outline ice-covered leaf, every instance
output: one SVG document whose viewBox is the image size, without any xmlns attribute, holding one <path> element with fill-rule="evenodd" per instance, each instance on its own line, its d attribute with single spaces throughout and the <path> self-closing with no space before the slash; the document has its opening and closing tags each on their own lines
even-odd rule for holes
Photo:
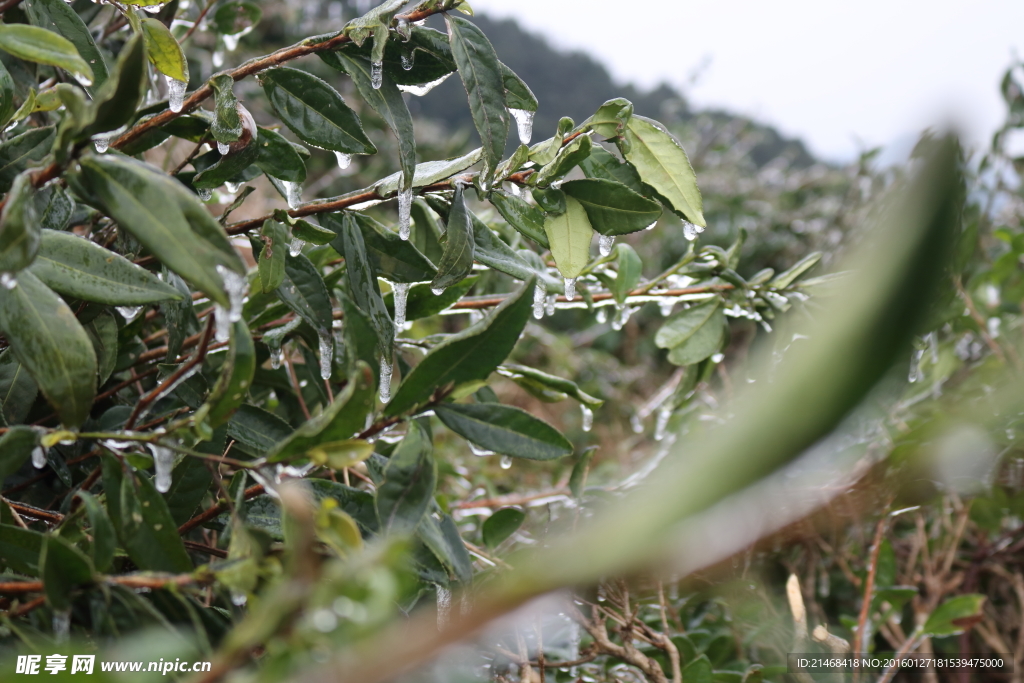
<svg viewBox="0 0 1024 683">
<path fill-rule="evenodd" d="M 518 408 L 494 403 L 477 403 L 473 404 L 443 404 L 435 407 L 435 414 L 450 429 L 480 447 L 504 455 L 535 460 L 549 460 L 559 458 L 572 452 L 573 446 L 556 428 Z"/>
<path fill-rule="evenodd" d="M 304 160 L 296 150 L 294 145 L 278 133 L 268 129 L 258 128 L 257 144 L 259 152 L 255 164 L 268 175 L 283 181 L 300 183 L 306 180 L 306 169 Z"/>
<path fill-rule="evenodd" d="M 544 215 L 538 208 L 531 205 L 519 197 L 495 190 L 488 196 L 491 202 L 508 224 L 525 236 L 547 249 L 549 245 L 544 229 Z"/>
<path fill-rule="evenodd" d="M 11 138 L 0 144 L 0 192 L 9 192 L 16 177 L 31 164 L 40 160 L 48 153 L 53 140 L 54 130 L 52 126 L 32 128 L 26 132 Z"/>
<path fill-rule="evenodd" d="M 559 271 L 564 278 L 576 278 L 584 269 L 590 259 L 590 246 L 593 236 L 593 230 L 586 211 L 581 203 L 570 197 L 566 197 L 566 211 L 560 215 L 548 216 L 545 222 L 544 227 L 550 246 L 551 252 Z"/>
<path fill-rule="evenodd" d="M 347 212 L 343 217 L 341 239 L 347 266 L 346 273 L 351 294 L 356 304 L 368 317 L 377 337 L 378 348 L 385 357 L 390 358 L 395 333 L 394 324 L 383 302 L 376 276 L 368 258 L 362 232 L 351 214 Z"/>
<path fill-rule="evenodd" d="M 451 208 L 448 217 L 443 252 L 436 275 L 431 284 L 435 291 L 444 289 L 462 280 L 471 273 L 474 259 L 474 247 L 473 222 L 465 202 L 462 185 L 456 187 Z"/>
<path fill-rule="evenodd" d="M 51 31 L 62 36 L 72 43 L 80 56 L 89 64 L 93 75 L 93 85 L 97 87 L 103 84 L 108 75 L 104 61 L 86 24 L 75 10 L 63 0 L 29 0 L 20 4 L 31 24 Z"/>
<path fill-rule="evenodd" d="M 417 421 L 411 421 L 405 437 L 391 455 L 384 470 L 384 479 L 378 487 L 376 503 L 381 529 L 386 532 L 409 532 L 417 527 L 432 503 L 437 479 L 437 467 L 432 454 L 432 442 L 429 435 Z"/>
<path fill-rule="evenodd" d="M 642 230 L 657 221 L 663 212 L 659 202 L 647 198 L 635 192 L 625 185 L 614 181 L 602 179 L 571 180 L 563 184 L 561 188 L 567 195 L 577 200 L 585 209 L 591 225 L 600 234 L 610 236 L 626 234 Z"/>
<path fill-rule="evenodd" d="M 365 214 L 357 212 L 345 213 L 322 214 L 320 218 L 323 227 L 330 229 L 338 235 L 332 242 L 332 246 L 340 253 L 344 253 L 344 244 L 342 238 L 342 228 L 347 216 L 351 215 L 362 233 L 365 250 L 377 276 L 382 277 L 392 282 L 405 283 L 430 281 L 436 273 L 436 268 L 414 245 L 412 240 L 403 240 L 395 233 Z"/>
<path fill-rule="evenodd" d="M 669 318 L 656 334 L 655 343 L 660 348 L 671 349 L 668 360 L 677 365 L 687 365 L 701 361 L 715 353 L 721 344 L 725 329 L 725 320 L 724 311 L 720 299 L 716 298 L 678 312 Z"/>
<path fill-rule="evenodd" d="M 37 255 L 41 242 L 41 222 L 33 200 L 35 190 L 33 186 L 30 172 L 24 172 L 16 178 L 0 214 L 0 273 L 14 273 L 30 265 Z"/>
<path fill-rule="evenodd" d="M 73 591 L 77 588 L 91 583 L 93 579 L 93 568 L 88 557 L 77 548 L 58 536 L 48 534 L 42 545 L 39 563 L 40 573 L 43 580 L 44 590 L 48 604 L 55 610 L 65 610 L 71 607 Z"/>
<path fill-rule="evenodd" d="M 278 295 L 285 304 L 319 333 L 329 334 L 333 323 L 332 308 L 328 291 L 320 273 L 304 254 L 293 255 L 287 254 L 285 262 L 285 273 L 283 281 L 277 290 Z"/>
<path fill-rule="evenodd" d="M 0 49 L 21 59 L 28 61 L 62 68 L 91 85 L 95 76 L 88 62 L 81 56 L 71 41 L 55 32 L 35 26 L 9 23 L 0 25 Z"/>
<path fill-rule="evenodd" d="M 158 19 L 146 18 L 141 23 L 148 58 L 155 68 L 162 73 L 172 79 L 186 83 L 189 79 L 188 66 L 184 53 L 170 30 Z"/>
<path fill-rule="evenodd" d="M 626 159 L 634 165 L 643 181 L 652 187 L 667 200 L 675 211 L 697 226 L 705 227 L 702 199 L 695 175 L 685 152 L 679 142 L 658 123 L 640 116 L 633 116 L 629 119 L 625 132 L 628 148 L 625 154 Z"/>
</svg>

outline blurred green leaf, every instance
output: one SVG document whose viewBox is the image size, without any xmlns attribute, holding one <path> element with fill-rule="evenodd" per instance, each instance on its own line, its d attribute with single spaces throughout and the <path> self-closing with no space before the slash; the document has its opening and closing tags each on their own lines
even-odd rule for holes
<svg viewBox="0 0 1024 683">
<path fill-rule="evenodd" d="M 149 60 L 157 70 L 172 79 L 186 83 L 189 79 L 187 60 L 181 48 L 171 32 L 159 19 L 147 18 L 141 21 L 142 31 Z"/>
<path fill-rule="evenodd" d="M 513 534 L 522 524 L 526 516 L 524 512 L 516 508 L 503 508 L 496 511 L 482 523 L 482 532 L 484 544 L 489 548 L 494 549 Z"/>
<path fill-rule="evenodd" d="M 64 37 L 43 28 L 21 24 L 0 24 L 0 49 L 24 60 L 62 68 L 89 85 L 93 83 L 94 73 L 89 64 L 80 56 L 73 43 Z"/>
<path fill-rule="evenodd" d="M 78 549 L 57 536 L 47 535 L 42 545 L 39 566 L 47 601 L 54 610 L 70 609 L 72 593 L 75 588 L 92 582 L 93 570 L 89 559 Z"/>
</svg>

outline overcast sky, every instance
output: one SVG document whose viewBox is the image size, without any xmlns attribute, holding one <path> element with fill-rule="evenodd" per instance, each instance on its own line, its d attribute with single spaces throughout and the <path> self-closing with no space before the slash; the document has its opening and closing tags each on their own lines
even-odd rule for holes
<svg viewBox="0 0 1024 683">
<path fill-rule="evenodd" d="M 716 106 L 751 115 L 805 140 L 814 153 L 833 160 L 848 159 L 865 146 L 890 145 L 903 148 L 923 127 L 954 120 L 975 143 L 984 140 L 1002 119 L 1003 110 L 997 84 L 1014 55 L 1024 55 L 1024 0 L 740 0 L 693 1 L 684 0 L 470 0 L 476 10 L 518 19 L 523 25 L 545 35 L 556 47 L 586 50 L 609 68 L 616 79 L 650 87 L 664 81 L 680 87 L 696 106 Z"/>
</svg>

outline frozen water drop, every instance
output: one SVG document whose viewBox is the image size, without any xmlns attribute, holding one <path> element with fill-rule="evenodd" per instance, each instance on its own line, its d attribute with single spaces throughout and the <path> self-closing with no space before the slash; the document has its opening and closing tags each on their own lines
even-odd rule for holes
<svg viewBox="0 0 1024 683">
<path fill-rule="evenodd" d="M 636 309 L 627 305 L 616 305 L 616 313 L 611 325 L 613 330 L 617 331 L 622 329 L 628 321 L 631 315 Z"/>
<path fill-rule="evenodd" d="M 289 254 L 293 257 L 298 256 L 302 251 L 306 244 L 306 242 L 300 239 L 293 236 L 289 244 Z"/>
<path fill-rule="evenodd" d="M 270 356 L 271 368 L 276 370 L 282 366 L 283 360 L 283 350 L 279 347 L 277 348 L 271 348 L 270 352 Z"/>
<path fill-rule="evenodd" d="M 329 332 L 318 331 L 320 370 L 321 378 L 325 380 L 330 380 L 332 373 L 332 367 L 334 348 L 333 337 Z"/>
<path fill-rule="evenodd" d="M 161 493 L 165 493 L 170 490 L 172 482 L 172 474 L 174 459 L 174 451 L 167 447 L 152 443 L 149 447 L 153 455 L 155 471 L 154 486 Z"/>
<path fill-rule="evenodd" d="M 575 298 L 576 294 L 576 278 L 564 278 L 564 291 L 565 297 L 567 301 L 571 301 Z"/>
<path fill-rule="evenodd" d="M 223 66 L 225 56 L 223 50 L 216 50 L 212 55 L 212 63 L 215 68 L 219 68 Z"/>
<path fill-rule="evenodd" d="M 204 188 L 205 189 L 198 189 L 197 192 L 200 199 L 204 202 L 209 201 L 212 197 L 212 190 Z"/>
<path fill-rule="evenodd" d="M 233 34 L 225 34 L 221 36 L 224 42 L 224 46 L 227 52 L 232 52 L 236 50 L 241 39 L 244 34 L 244 32 Z"/>
<path fill-rule="evenodd" d="M 413 196 L 412 188 L 399 191 L 398 198 L 399 224 L 399 235 L 402 240 L 409 240 L 411 229 L 411 211 Z"/>
<path fill-rule="evenodd" d="M 382 403 L 389 403 L 391 396 L 392 364 L 382 357 L 380 364 L 379 391 L 379 398 Z"/>
<path fill-rule="evenodd" d="M 352 155 L 341 152 L 335 151 L 335 154 L 338 167 L 341 171 L 347 169 L 351 165 Z"/>
<path fill-rule="evenodd" d="M 161 4 L 149 5 L 143 6 L 142 9 L 147 12 L 151 14 L 158 14 L 162 9 L 165 3 L 159 3 Z"/>
<path fill-rule="evenodd" d="M 448 589 L 436 584 L 437 620 L 437 626 L 438 630 L 443 630 L 448 624 L 450 615 L 451 601 L 451 594 Z"/>
<path fill-rule="evenodd" d="M 399 85 L 398 87 L 400 91 L 408 93 L 415 96 L 423 96 L 427 94 L 451 76 L 451 72 L 434 81 L 429 83 L 418 85 Z"/>
<path fill-rule="evenodd" d="M 581 404 L 582 420 L 581 427 L 584 432 L 588 432 L 591 431 L 593 423 L 593 412 L 589 407 L 584 404 Z"/>
<path fill-rule="evenodd" d="M 603 324 L 607 322 L 608 314 L 608 307 L 597 307 L 595 315 L 595 321 L 599 324 Z"/>
<path fill-rule="evenodd" d="M 444 293 L 445 289 L 445 287 L 433 287 L 432 286 L 431 291 L 435 296 L 439 296 Z"/>
<path fill-rule="evenodd" d="M 46 454 L 46 450 L 42 445 L 38 445 L 33 448 L 31 455 L 32 464 L 37 469 L 41 469 L 46 466 L 47 462 Z"/>
<path fill-rule="evenodd" d="M 242 607 L 246 605 L 247 601 L 247 596 L 245 592 L 232 590 L 231 593 L 231 600 L 234 605 L 238 607 Z"/>
<path fill-rule="evenodd" d="M 405 42 L 411 41 L 412 33 L 410 25 L 407 19 L 403 17 L 398 17 L 396 21 L 396 31 L 402 38 L 404 43 Z"/>
<path fill-rule="evenodd" d="M 110 137 L 106 135 L 96 135 L 91 138 L 97 153 L 102 154 L 108 150 L 110 143 Z"/>
<path fill-rule="evenodd" d="M 55 643 L 60 644 L 66 643 L 69 639 L 70 632 L 71 610 L 69 608 L 61 610 L 53 610 L 52 625 Z"/>
<path fill-rule="evenodd" d="M 290 181 L 280 181 L 285 190 L 286 199 L 289 209 L 297 209 L 301 202 L 301 187 L 298 183 Z"/>
<path fill-rule="evenodd" d="M 534 287 L 533 306 L 533 314 L 534 318 L 539 320 L 543 318 L 545 314 L 545 309 L 546 293 L 543 287 L 539 284 Z"/>
<path fill-rule="evenodd" d="M 636 434 L 640 434 L 644 432 L 644 427 L 642 419 L 639 414 L 634 413 L 631 418 L 630 422 L 632 431 Z"/>
<path fill-rule="evenodd" d="M 469 446 L 471 451 L 475 456 L 482 457 L 495 455 L 494 452 L 480 447 L 471 441 L 468 441 Z"/>
<path fill-rule="evenodd" d="M 118 313 L 124 318 L 126 322 L 129 322 L 139 315 L 139 314 L 144 306 L 118 306 L 120 307 L 115 307 Z"/>
<path fill-rule="evenodd" d="M 510 183 L 510 190 L 512 195 L 516 197 L 521 197 L 521 191 L 519 187 L 516 183 Z"/>
<path fill-rule="evenodd" d="M 549 294 L 546 299 L 545 306 L 545 311 L 547 316 L 550 316 L 554 315 L 556 308 L 556 295 L 552 294 Z"/>
<path fill-rule="evenodd" d="M 671 314 L 675 304 L 676 300 L 672 298 L 666 298 L 659 302 L 659 310 L 662 316 L 665 317 L 669 316 Z"/>
<path fill-rule="evenodd" d="M 215 328 L 214 332 L 216 341 L 221 342 L 227 342 L 230 338 L 231 323 L 230 323 L 227 309 L 218 304 L 215 304 L 213 313 L 215 320 Z"/>
<path fill-rule="evenodd" d="M 669 420 L 671 416 L 671 409 L 664 407 L 658 410 L 654 434 L 654 438 L 657 442 L 663 440 L 666 434 Z"/>
<path fill-rule="evenodd" d="M 407 300 L 410 287 L 409 283 L 394 283 L 392 286 L 393 291 L 394 317 L 394 325 L 397 331 L 404 328 L 406 320 L 407 306 Z"/>
<path fill-rule="evenodd" d="M 414 66 L 414 57 L 411 55 L 401 55 L 401 65 L 404 71 L 411 71 Z"/>
<path fill-rule="evenodd" d="M 373 89 L 377 89 L 381 88 L 383 75 L 382 70 L 382 61 L 376 61 L 371 63 L 371 85 Z"/>
<path fill-rule="evenodd" d="M 218 153 L 222 155 L 222 156 L 227 155 L 230 151 L 230 144 L 218 141 L 217 146 Z"/>
<path fill-rule="evenodd" d="M 698 234 L 702 233 L 704 229 L 688 221 L 684 220 L 683 223 L 684 236 L 689 241 L 695 240 Z"/>
<path fill-rule="evenodd" d="M 599 238 L 599 253 L 601 257 L 605 257 L 609 256 L 614 245 L 615 236 L 601 235 Z"/>
<path fill-rule="evenodd" d="M 241 183 L 225 182 L 225 188 L 229 194 L 236 194 L 239 190 L 241 186 Z"/>
<path fill-rule="evenodd" d="M 18 283 L 15 275 L 11 273 L 5 272 L 0 274 L 0 286 L 7 290 L 12 290 L 16 288 Z"/>
<path fill-rule="evenodd" d="M 174 79 L 168 76 L 164 77 L 167 86 L 168 94 L 168 104 L 171 111 L 175 113 L 181 112 L 184 101 L 184 97 L 187 87 L 187 82 Z"/>
<path fill-rule="evenodd" d="M 501 457 L 499 464 L 501 468 L 506 470 L 511 468 L 512 465 L 512 461 L 511 457 L 506 455 Z"/>
<path fill-rule="evenodd" d="M 714 363 L 720 363 L 724 358 L 724 354 L 720 353 L 717 353 L 712 355 L 710 359 Z"/>
<path fill-rule="evenodd" d="M 517 123 L 517 130 L 520 143 L 528 145 L 532 138 L 533 124 L 535 112 L 520 109 L 510 108 L 509 111 Z"/>
</svg>

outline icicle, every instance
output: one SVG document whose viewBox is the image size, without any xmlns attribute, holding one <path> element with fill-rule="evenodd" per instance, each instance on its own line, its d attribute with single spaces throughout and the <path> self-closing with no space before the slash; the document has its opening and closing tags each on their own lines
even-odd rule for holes
<svg viewBox="0 0 1024 683">
<path fill-rule="evenodd" d="M 204 202 L 209 201 L 212 197 L 212 190 L 204 188 L 197 191 L 199 199 Z"/>
<path fill-rule="evenodd" d="M 644 429 L 643 422 L 639 414 L 634 413 L 632 416 L 630 421 L 632 430 L 635 434 L 639 434 L 643 433 Z"/>
<path fill-rule="evenodd" d="M 576 294 L 576 278 L 564 278 L 564 293 L 567 300 L 571 301 L 575 298 Z"/>
<path fill-rule="evenodd" d="M 587 432 L 591 431 L 593 423 L 593 412 L 586 404 L 581 404 L 582 420 L 581 426 L 583 431 Z"/>
<path fill-rule="evenodd" d="M 435 296 L 439 296 L 444 293 L 445 289 L 445 287 L 441 286 L 443 287 L 433 287 L 432 286 L 431 291 Z"/>
<path fill-rule="evenodd" d="M 271 368 L 275 370 L 278 369 L 282 366 L 284 354 L 281 347 L 273 348 L 270 349 L 270 356 Z"/>
<path fill-rule="evenodd" d="M 299 255 L 302 251 L 306 244 L 306 242 L 293 236 L 289 244 L 289 254 L 294 257 Z"/>
<path fill-rule="evenodd" d="M 546 299 L 545 306 L 545 312 L 548 317 L 554 315 L 556 308 L 556 295 L 552 294 L 549 294 Z"/>
<path fill-rule="evenodd" d="M 599 253 L 601 257 L 606 257 L 610 255 L 615 241 L 615 236 L 600 235 L 599 240 Z"/>
<path fill-rule="evenodd" d="M 451 594 L 448 589 L 439 585 L 435 585 L 436 591 L 437 615 L 437 626 L 438 630 L 442 630 L 448 625 L 450 613 L 451 601 Z"/>
<path fill-rule="evenodd" d="M 222 35 L 222 40 L 223 38 L 225 48 L 227 52 L 232 52 L 236 50 L 240 41 L 244 34 L 244 32 L 240 32 L 235 34 L 226 34 Z"/>
<path fill-rule="evenodd" d="M 709 359 L 714 363 L 721 363 L 724 358 L 724 354 L 720 353 L 714 353 Z"/>
<path fill-rule="evenodd" d="M 520 109 L 510 108 L 509 111 L 517 123 L 517 130 L 519 139 L 521 144 L 528 145 L 532 138 L 533 124 L 535 112 Z"/>
<path fill-rule="evenodd" d="M 373 89 L 379 89 L 382 84 L 382 61 L 371 62 L 371 85 Z"/>
<path fill-rule="evenodd" d="M 183 107 L 184 97 L 187 87 L 187 82 L 174 79 L 168 76 L 164 76 L 168 92 L 168 102 L 170 110 L 175 113 L 180 113 Z"/>
<path fill-rule="evenodd" d="M 703 232 L 704 228 L 699 227 L 689 221 L 683 220 L 684 237 L 689 241 L 692 241 L 696 239 L 697 235 Z"/>
<path fill-rule="evenodd" d="M 120 315 L 124 318 L 126 322 L 129 322 L 139 315 L 143 307 L 144 306 L 119 306 L 115 308 Z"/>
<path fill-rule="evenodd" d="M 599 324 L 603 324 L 607 322 L 608 316 L 608 307 L 597 307 L 595 314 L 595 321 Z"/>
<path fill-rule="evenodd" d="M 475 456 L 482 457 L 496 455 L 493 451 L 481 448 L 474 443 L 470 441 L 468 441 L 469 446 L 471 451 Z"/>
<path fill-rule="evenodd" d="M 216 50 L 212 55 L 212 63 L 215 68 L 219 68 L 223 66 L 224 62 L 224 52 L 221 50 Z"/>
<path fill-rule="evenodd" d="M 521 192 L 520 187 L 515 183 L 510 183 L 510 190 L 512 195 L 516 197 L 521 197 Z"/>
<path fill-rule="evenodd" d="M 451 76 L 450 73 L 432 82 L 419 85 L 398 85 L 399 90 L 415 96 L 423 96 L 427 94 Z"/>
<path fill-rule="evenodd" d="M 341 152 L 335 151 L 334 153 L 336 157 L 337 164 L 339 169 L 342 170 L 349 168 L 352 160 L 352 155 Z"/>
<path fill-rule="evenodd" d="M 402 240 L 409 240 L 411 229 L 411 209 L 413 197 L 412 188 L 399 191 L 398 198 L 399 224 L 399 235 Z"/>
<path fill-rule="evenodd" d="M 46 466 L 47 462 L 46 453 L 46 449 L 40 445 L 38 445 L 32 449 L 31 457 L 33 466 L 37 469 L 41 469 Z"/>
<path fill-rule="evenodd" d="M 236 194 L 239 190 L 241 186 L 241 183 L 225 182 L 225 188 L 229 194 Z"/>
<path fill-rule="evenodd" d="M 394 314 L 395 312 L 394 323 L 396 331 L 404 329 L 406 321 L 407 305 L 407 300 L 410 287 L 409 283 L 394 283 L 392 286 L 393 294 Z"/>
<path fill-rule="evenodd" d="M 156 489 L 161 493 L 165 493 L 170 489 L 172 482 L 172 472 L 174 460 L 174 451 L 167 447 L 156 444 L 150 444 L 149 448 L 153 455 L 155 470 L 155 477 L 154 484 Z"/>
<path fill-rule="evenodd" d="M 414 66 L 414 57 L 411 55 L 401 55 L 401 65 L 404 71 L 411 71 Z"/>
<path fill-rule="evenodd" d="M 215 329 L 215 338 L 217 342 L 225 342 L 229 341 L 230 337 L 231 324 L 229 318 L 228 310 L 216 303 L 214 307 Z"/>
<path fill-rule="evenodd" d="M 218 153 L 223 156 L 228 154 L 230 151 L 230 144 L 218 141 L 217 146 Z"/>
<path fill-rule="evenodd" d="M 110 137 L 106 135 L 96 135 L 91 138 L 97 153 L 102 154 L 108 150 L 110 142 Z"/>
<path fill-rule="evenodd" d="M 396 29 L 397 33 L 401 36 L 404 42 L 410 42 L 412 35 L 411 28 L 407 19 L 403 17 L 397 17 Z"/>
<path fill-rule="evenodd" d="M 391 364 L 386 359 L 382 358 L 380 362 L 379 395 L 381 403 L 389 403 L 391 396 L 391 382 L 393 369 Z"/>
<path fill-rule="evenodd" d="M 318 332 L 320 369 L 321 378 L 325 380 L 330 380 L 332 373 L 332 367 L 334 348 L 333 337 L 329 332 Z"/>
<path fill-rule="evenodd" d="M 512 461 L 511 457 L 506 455 L 501 457 L 499 464 L 501 468 L 506 470 L 511 468 L 512 465 Z"/>
<path fill-rule="evenodd" d="M 668 423 L 671 416 L 671 410 L 666 407 L 660 408 L 657 414 L 654 438 L 657 442 L 663 440 L 666 434 Z"/>
<path fill-rule="evenodd" d="M 919 367 L 923 354 L 923 350 L 915 350 L 912 355 L 910 370 L 908 377 L 908 381 L 911 383 L 915 383 L 924 377 Z"/>
<path fill-rule="evenodd" d="M 659 310 L 662 316 L 665 317 L 669 316 L 671 314 L 675 304 L 676 300 L 672 298 L 665 298 L 659 302 Z"/>
<path fill-rule="evenodd" d="M 244 277 L 221 265 L 216 265 L 216 271 L 221 277 L 224 287 L 229 299 L 229 306 L 226 308 L 216 303 L 214 307 L 215 325 L 215 337 L 218 342 L 229 341 L 232 324 L 241 320 L 243 303 L 246 293 L 247 281 Z"/>
<path fill-rule="evenodd" d="M 289 209 L 297 209 L 301 201 L 301 187 L 298 183 L 289 181 L 280 181 L 285 191 L 286 199 Z"/>
<path fill-rule="evenodd" d="M 533 300 L 533 314 L 534 318 L 539 320 L 543 318 L 545 314 L 545 306 L 546 294 L 542 285 L 538 284 L 534 287 Z"/>
<path fill-rule="evenodd" d="M 56 644 L 61 644 L 66 643 L 69 639 L 71 612 L 70 608 L 62 610 L 53 610 L 52 624 L 54 639 Z"/>
</svg>

